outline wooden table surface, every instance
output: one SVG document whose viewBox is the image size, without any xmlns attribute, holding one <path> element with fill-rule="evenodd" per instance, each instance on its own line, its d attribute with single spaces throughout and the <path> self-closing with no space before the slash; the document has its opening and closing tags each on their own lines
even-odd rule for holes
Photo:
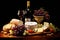
<svg viewBox="0 0 60 40">
<path fill-rule="evenodd" d="M 60 38 L 60 32 L 55 33 L 47 34 L 34 35 L 21 36 L 11 36 L 5 35 L 0 33 L 0 40 L 3 39 L 9 39 L 20 40 L 20 39 L 23 40 L 59 40 Z"/>
</svg>

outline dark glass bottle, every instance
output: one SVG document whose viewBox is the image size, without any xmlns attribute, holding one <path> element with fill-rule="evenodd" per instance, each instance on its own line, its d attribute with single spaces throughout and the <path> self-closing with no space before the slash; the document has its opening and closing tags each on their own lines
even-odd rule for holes
<svg viewBox="0 0 60 40">
<path fill-rule="evenodd" d="M 27 8 L 25 10 L 26 14 L 25 12 L 24 18 L 24 22 L 28 21 L 32 21 L 32 16 L 33 18 L 32 14 L 33 16 L 32 11 L 30 7 L 30 1 L 27 1 Z"/>
</svg>

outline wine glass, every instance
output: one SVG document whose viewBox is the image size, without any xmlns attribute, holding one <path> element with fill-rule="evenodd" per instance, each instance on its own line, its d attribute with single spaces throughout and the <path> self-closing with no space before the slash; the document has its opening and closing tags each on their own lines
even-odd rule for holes
<svg viewBox="0 0 60 40">
<path fill-rule="evenodd" d="M 44 16 L 35 16 L 34 14 L 34 18 L 37 22 L 38 23 L 40 24 L 44 19 Z"/>
<path fill-rule="evenodd" d="M 18 10 L 17 16 L 18 15 L 20 19 L 21 21 L 23 17 L 23 11 L 22 10 Z"/>
</svg>

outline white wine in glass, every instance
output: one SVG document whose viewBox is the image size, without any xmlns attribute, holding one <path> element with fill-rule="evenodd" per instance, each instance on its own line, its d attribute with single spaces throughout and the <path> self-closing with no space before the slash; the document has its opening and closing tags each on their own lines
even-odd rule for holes
<svg viewBox="0 0 60 40">
<path fill-rule="evenodd" d="M 34 18 L 37 22 L 38 23 L 40 24 L 44 19 L 44 16 L 34 16 Z"/>
</svg>

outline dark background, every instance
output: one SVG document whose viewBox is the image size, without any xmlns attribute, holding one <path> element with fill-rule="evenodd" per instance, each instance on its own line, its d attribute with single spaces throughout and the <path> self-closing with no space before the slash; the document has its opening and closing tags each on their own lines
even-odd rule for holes
<svg viewBox="0 0 60 40">
<path fill-rule="evenodd" d="M 26 9 L 26 0 L 13 0 L 15 1 L 9 0 L 4 0 L 0 1 L 0 28 L 7 23 L 13 18 L 17 18 L 18 20 L 17 11 L 20 9 Z M 59 1 L 55 1 L 55 0 L 54 1 L 50 0 L 51 1 L 47 0 L 49 1 L 39 0 L 33 0 L 35 1 L 30 0 L 31 2 L 31 9 L 40 9 L 38 8 L 43 7 L 49 12 L 50 16 L 50 22 L 51 22 L 60 28 L 59 25 L 60 27 L 60 14 L 59 16 L 60 12 L 60 6 L 59 8 L 60 4 L 59 6 Z"/>
</svg>

